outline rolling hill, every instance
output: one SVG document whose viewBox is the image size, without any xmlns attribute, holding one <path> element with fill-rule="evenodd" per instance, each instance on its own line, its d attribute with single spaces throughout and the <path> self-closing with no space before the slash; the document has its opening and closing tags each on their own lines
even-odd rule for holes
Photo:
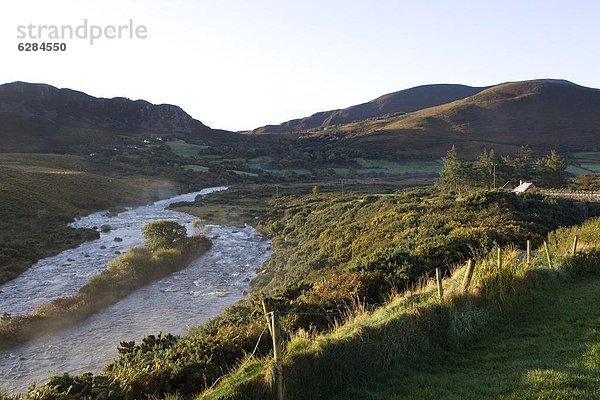
<svg viewBox="0 0 600 400">
<path fill-rule="evenodd" d="M 472 158 L 484 148 L 493 148 L 502 153 L 513 153 L 519 146 L 528 144 L 538 153 L 554 149 L 562 152 L 587 151 L 599 151 L 600 144 L 600 90 L 580 86 L 567 81 L 553 80 L 534 80 L 507 83 L 494 86 L 466 98 L 445 104 L 420 110 L 404 115 L 345 124 L 323 132 L 311 132 L 308 136 L 337 137 L 344 146 L 361 149 L 369 156 L 377 155 L 398 158 L 413 158 L 440 157 L 455 143 L 461 153 Z"/>
<path fill-rule="evenodd" d="M 296 119 L 277 125 L 268 125 L 253 130 L 254 134 L 275 133 L 288 133 L 301 132 L 313 129 L 319 129 L 339 124 L 344 124 L 367 119 L 380 117 L 391 114 L 403 114 L 438 105 L 447 103 L 473 95 L 486 88 L 452 84 L 436 84 L 420 86 L 387 94 L 365 103 L 342 109 L 320 112 L 304 118 Z"/>
</svg>

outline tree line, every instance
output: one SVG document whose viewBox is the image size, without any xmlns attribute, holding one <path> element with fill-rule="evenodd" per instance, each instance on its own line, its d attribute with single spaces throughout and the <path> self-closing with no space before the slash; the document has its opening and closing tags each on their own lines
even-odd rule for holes
<svg viewBox="0 0 600 400">
<path fill-rule="evenodd" d="M 443 166 L 440 172 L 439 188 L 446 191 L 460 192 L 472 189 L 481 188 L 491 189 L 503 187 L 509 183 L 517 182 L 521 180 L 534 182 L 536 186 L 547 187 L 562 187 L 566 185 L 568 175 L 566 170 L 568 166 L 567 161 L 554 150 L 544 157 L 534 158 L 531 149 L 527 146 L 521 147 L 515 156 L 499 156 L 492 150 L 484 149 L 475 161 L 467 161 L 460 158 L 454 145 L 443 158 Z"/>
</svg>

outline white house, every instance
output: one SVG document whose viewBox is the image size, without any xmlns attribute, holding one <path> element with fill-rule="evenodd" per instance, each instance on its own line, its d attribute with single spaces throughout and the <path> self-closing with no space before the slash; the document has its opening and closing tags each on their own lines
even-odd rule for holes
<svg viewBox="0 0 600 400">
<path fill-rule="evenodd" d="M 521 180 L 519 185 L 515 188 L 513 189 L 513 193 L 524 193 L 530 191 L 535 188 L 535 184 L 534 186 L 533 182 L 526 182 Z"/>
</svg>

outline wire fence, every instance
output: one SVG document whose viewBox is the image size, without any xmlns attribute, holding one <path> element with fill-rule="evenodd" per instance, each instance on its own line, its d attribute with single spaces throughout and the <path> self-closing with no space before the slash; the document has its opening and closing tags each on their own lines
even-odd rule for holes
<svg viewBox="0 0 600 400">
<path fill-rule="evenodd" d="M 350 310 L 337 309 L 318 311 L 274 310 L 269 310 L 268 298 L 264 297 L 263 302 L 264 315 L 259 317 L 267 319 L 251 353 L 246 358 L 236 369 L 218 378 L 204 393 L 199 399 L 203 399 L 209 391 L 215 387 L 220 381 L 246 366 L 250 361 L 254 359 L 267 330 L 269 331 L 273 344 L 272 350 L 274 365 L 274 373 L 273 377 L 277 392 L 277 400 L 283 400 L 285 391 L 283 378 L 284 374 L 283 367 L 283 337 L 280 322 L 280 315 L 317 316 L 329 318 L 333 316 L 344 317 L 349 315 Z M 547 267 L 554 268 L 553 256 L 546 240 L 539 249 L 533 250 L 529 239 L 526 244 L 526 250 L 520 250 L 516 260 L 523 265 L 533 263 L 534 257 L 539 257 L 541 253 L 546 256 Z M 437 295 L 440 303 L 444 303 L 444 279 L 446 271 L 452 271 L 451 267 L 435 267 L 427 270 L 424 279 L 430 280 L 433 273 L 437 289 Z M 458 289 L 462 293 L 466 293 L 475 274 L 476 264 L 475 258 L 469 258 L 466 263 L 465 273 Z M 491 271 L 503 269 L 503 248 L 498 245 L 490 257 L 488 252 L 488 262 L 495 258 L 495 262 L 491 262 Z M 574 255 L 578 253 L 579 236 L 575 235 L 568 255 Z"/>
</svg>

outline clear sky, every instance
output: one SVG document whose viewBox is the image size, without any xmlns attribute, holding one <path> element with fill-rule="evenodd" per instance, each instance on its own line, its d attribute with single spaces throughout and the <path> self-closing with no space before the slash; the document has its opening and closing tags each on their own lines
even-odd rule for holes
<svg viewBox="0 0 600 400">
<path fill-rule="evenodd" d="M 459 83 L 480 86 L 515 80 L 539 78 L 563 78 L 585 86 L 600 87 L 600 23 L 600 1 L 506 0 L 501 1 L 365 0 L 213 0 L 101 0 L 4 0 L 0 11 L 0 83 L 18 80 L 44 83 L 80 90 L 99 97 L 124 97 L 179 105 L 194 117 L 213 127 L 235 130 L 250 129 L 269 123 L 275 123 L 329 109 L 340 108 L 366 101 L 386 93 L 423 84 L 438 83 Z M 133 23 L 147 27 L 147 39 L 98 40 L 93 46 L 83 39 L 64 40 L 68 47 L 65 53 L 19 52 L 17 34 L 17 25 L 81 25 L 85 18 L 92 24 L 104 26 Z"/>
</svg>

